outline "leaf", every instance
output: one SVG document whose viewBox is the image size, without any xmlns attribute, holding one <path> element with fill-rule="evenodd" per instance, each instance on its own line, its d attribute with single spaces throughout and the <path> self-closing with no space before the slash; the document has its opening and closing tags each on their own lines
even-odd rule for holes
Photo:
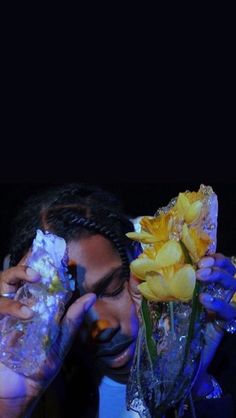
<svg viewBox="0 0 236 418">
<path fill-rule="evenodd" d="M 150 314 L 146 298 L 142 298 L 141 308 L 141 312 L 144 328 L 145 326 L 145 331 L 147 347 L 152 363 L 154 363 L 157 357 L 157 353 L 155 341 L 152 335 L 152 321 L 150 317 Z"/>
</svg>

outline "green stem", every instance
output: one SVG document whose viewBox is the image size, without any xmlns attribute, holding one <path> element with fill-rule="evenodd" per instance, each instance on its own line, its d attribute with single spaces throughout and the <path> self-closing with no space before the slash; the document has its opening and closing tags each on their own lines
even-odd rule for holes
<svg viewBox="0 0 236 418">
<path fill-rule="evenodd" d="M 194 326 L 196 321 L 199 317 L 202 310 L 202 306 L 199 301 L 200 286 L 199 282 L 196 282 L 193 294 L 192 303 L 192 309 L 189 326 L 187 339 L 186 343 L 185 356 L 188 354 L 190 343 L 194 333 Z"/>
<path fill-rule="evenodd" d="M 190 318 L 188 331 L 185 349 L 182 365 L 177 377 L 176 382 L 182 374 L 188 357 L 191 343 L 195 330 L 195 325 L 197 321 L 197 324 L 203 309 L 203 308 L 199 300 L 200 286 L 199 282 L 196 281 L 196 282 L 192 298 L 192 309 Z M 187 249 L 182 241 L 180 241 L 185 257 L 186 262 L 193 265 L 193 263 L 188 253 Z"/>
<path fill-rule="evenodd" d="M 145 332 L 147 347 L 152 364 L 154 363 L 157 357 L 157 354 L 155 341 L 152 335 L 153 333 L 152 325 L 152 321 L 150 317 L 150 314 L 148 306 L 147 301 L 144 297 L 142 300 L 141 307 L 141 312 L 143 324 L 145 328 Z"/>
<path fill-rule="evenodd" d="M 169 302 L 170 313 L 170 317 L 171 331 L 173 337 L 175 334 L 174 318 L 174 306 L 172 300 L 171 302 Z"/>
</svg>

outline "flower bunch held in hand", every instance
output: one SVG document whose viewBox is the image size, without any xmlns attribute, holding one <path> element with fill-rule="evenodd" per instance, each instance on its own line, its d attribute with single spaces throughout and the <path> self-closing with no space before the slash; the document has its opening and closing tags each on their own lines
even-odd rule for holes
<svg viewBox="0 0 236 418">
<path fill-rule="evenodd" d="M 178 405 L 189 393 L 200 364 L 200 357 L 203 345 L 204 321 L 204 313 L 199 301 L 199 284 L 196 280 L 197 263 L 203 255 L 215 253 L 216 247 L 216 240 L 218 205 L 217 197 L 210 186 L 201 185 L 198 192 L 187 192 L 181 193 L 166 206 L 158 210 L 154 217 L 144 216 L 140 221 L 140 232 L 127 233 L 128 238 L 141 242 L 144 251 L 130 265 L 131 271 L 141 282 L 138 287 L 142 295 L 141 314 L 142 319 L 137 342 L 135 355 L 127 388 L 127 407 L 138 412 L 142 418 L 161 417 L 168 408 Z"/>
<path fill-rule="evenodd" d="M 138 286 L 143 296 L 148 300 L 155 301 L 189 301 L 192 297 L 196 281 L 195 270 L 195 266 L 199 259 L 207 253 L 215 251 L 216 243 L 217 207 L 217 200 L 215 194 L 209 192 L 213 189 L 201 186 L 199 192 L 191 192 L 179 193 L 177 199 L 173 199 L 171 203 L 166 207 L 159 210 L 156 216 L 152 217 L 145 216 L 141 220 L 141 233 L 128 233 L 127 236 L 132 239 L 139 241 L 143 244 L 143 253 L 135 260 L 131 264 L 131 270 L 134 275 L 144 282 Z"/>
</svg>

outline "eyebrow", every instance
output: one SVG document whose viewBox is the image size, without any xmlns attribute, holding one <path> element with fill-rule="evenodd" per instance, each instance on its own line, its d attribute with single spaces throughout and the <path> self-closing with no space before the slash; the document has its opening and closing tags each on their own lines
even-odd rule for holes
<svg viewBox="0 0 236 418">
<path fill-rule="evenodd" d="M 115 278 L 114 273 L 118 272 L 119 270 L 122 272 L 123 267 L 122 265 L 120 266 L 115 268 L 108 272 L 105 276 L 98 280 L 100 281 L 93 286 L 91 288 L 89 291 L 95 293 L 97 296 L 102 293 L 111 282 Z"/>
</svg>

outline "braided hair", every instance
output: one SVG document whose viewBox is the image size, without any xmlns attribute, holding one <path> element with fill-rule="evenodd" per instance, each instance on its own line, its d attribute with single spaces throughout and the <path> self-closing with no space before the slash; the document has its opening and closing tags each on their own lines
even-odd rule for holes
<svg viewBox="0 0 236 418">
<path fill-rule="evenodd" d="M 36 196 L 30 198 L 15 219 L 12 226 L 12 235 L 10 243 L 10 266 L 16 265 L 25 254 L 31 246 L 37 229 L 47 230 L 56 234 L 64 238 L 67 242 L 73 239 L 78 239 L 97 234 L 101 234 L 109 239 L 120 255 L 124 269 L 129 269 L 129 262 L 127 250 L 134 251 L 134 243 L 125 236 L 126 232 L 133 231 L 133 224 L 124 213 L 121 204 L 116 196 L 97 187 L 75 184 L 74 183 L 52 188 Z"/>
</svg>

